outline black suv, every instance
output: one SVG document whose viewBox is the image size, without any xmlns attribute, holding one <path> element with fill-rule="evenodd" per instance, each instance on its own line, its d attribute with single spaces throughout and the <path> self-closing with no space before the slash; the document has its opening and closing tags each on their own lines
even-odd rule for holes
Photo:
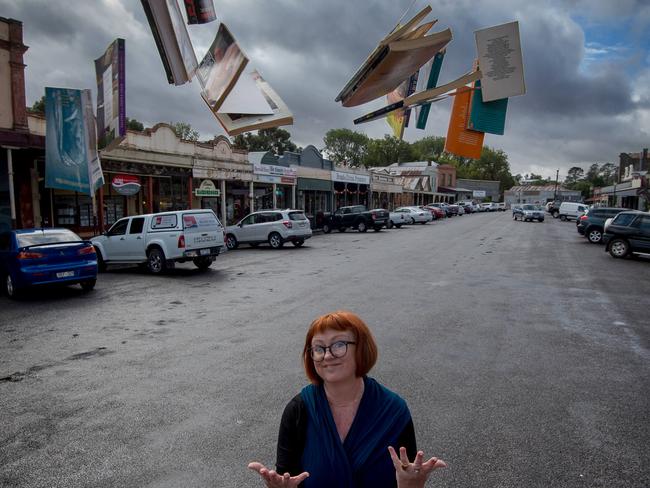
<svg viewBox="0 0 650 488">
<path fill-rule="evenodd" d="M 650 212 L 626 211 L 618 214 L 608 226 L 606 231 L 603 235 L 603 241 L 606 245 L 606 249 L 614 258 L 622 258 L 627 256 L 631 253 L 641 253 L 650 254 Z"/>
<path fill-rule="evenodd" d="M 576 221 L 577 229 L 578 233 L 588 238 L 589 242 L 596 244 L 601 242 L 604 228 L 604 224 L 607 219 L 615 217 L 618 213 L 627 210 L 623 208 L 598 207 L 589 209 L 580 217 Z"/>
</svg>

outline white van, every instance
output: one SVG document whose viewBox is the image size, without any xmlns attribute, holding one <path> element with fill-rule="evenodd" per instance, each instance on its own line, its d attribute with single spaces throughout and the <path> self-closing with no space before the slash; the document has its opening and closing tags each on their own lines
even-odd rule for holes
<svg viewBox="0 0 650 488">
<path fill-rule="evenodd" d="M 571 219 L 578 219 L 588 208 L 588 206 L 584 204 L 575 202 L 562 202 L 559 208 L 558 216 L 561 220 L 565 221 Z"/>
<path fill-rule="evenodd" d="M 99 269 L 105 269 L 107 264 L 146 264 L 151 273 L 158 274 L 173 266 L 175 262 L 192 261 L 200 269 L 207 269 L 224 248 L 224 228 L 212 210 L 196 209 L 126 217 L 117 221 L 104 234 L 90 239 L 96 250 Z"/>
</svg>

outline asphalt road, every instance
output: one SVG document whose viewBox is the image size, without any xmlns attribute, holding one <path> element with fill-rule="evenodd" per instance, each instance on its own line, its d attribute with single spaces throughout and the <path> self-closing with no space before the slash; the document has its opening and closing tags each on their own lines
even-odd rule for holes
<svg viewBox="0 0 650 488">
<path fill-rule="evenodd" d="M 446 460 L 449 468 L 436 472 L 427 486 L 454 487 L 650 487 L 650 259 L 617 260 L 577 235 L 574 224 L 547 219 L 544 223 L 513 222 L 507 212 L 456 217 L 447 221 L 379 232 L 316 235 L 299 250 L 290 245 L 281 250 L 242 248 L 219 257 L 207 273 L 182 264 L 168 276 L 154 277 L 129 267 L 103 273 L 94 292 L 85 295 L 78 289 L 49 290 L 19 303 L 0 296 L 0 487 L 243 487 L 263 485 L 245 466 L 251 459 L 273 464 L 279 419 L 286 402 L 306 384 L 299 357 L 308 323 L 319 314 L 344 307 L 364 317 L 376 335 L 381 357 L 371 375 L 407 399 L 414 419 L 419 447 Z"/>
</svg>

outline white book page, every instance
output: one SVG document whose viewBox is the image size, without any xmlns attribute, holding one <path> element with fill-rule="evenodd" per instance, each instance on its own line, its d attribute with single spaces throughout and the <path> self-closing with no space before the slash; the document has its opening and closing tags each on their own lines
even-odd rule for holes
<svg viewBox="0 0 650 488">
<path fill-rule="evenodd" d="M 254 72 L 246 71 L 240 76 L 235 85 L 217 112 L 223 113 L 242 114 L 273 114 L 273 110 L 269 105 L 260 90 L 257 83 L 254 78 Z"/>
<path fill-rule="evenodd" d="M 481 83 L 482 91 L 482 98 L 484 102 L 516 96 L 525 94 L 525 88 L 523 64 L 518 21 L 476 31 L 475 35 L 480 69 L 482 73 Z"/>
</svg>

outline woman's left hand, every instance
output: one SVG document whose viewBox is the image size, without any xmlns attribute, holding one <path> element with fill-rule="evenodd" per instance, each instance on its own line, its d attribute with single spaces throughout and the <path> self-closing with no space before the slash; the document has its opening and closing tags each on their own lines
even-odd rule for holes
<svg viewBox="0 0 650 488">
<path fill-rule="evenodd" d="M 399 488 L 419 488 L 424 486 L 429 476 L 435 469 L 442 468 L 447 466 L 443 460 L 433 457 L 423 463 L 424 452 L 418 451 L 413 462 L 409 461 L 405 447 L 401 447 L 399 458 L 393 447 L 389 445 L 388 449 L 396 471 L 396 479 Z"/>
</svg>

